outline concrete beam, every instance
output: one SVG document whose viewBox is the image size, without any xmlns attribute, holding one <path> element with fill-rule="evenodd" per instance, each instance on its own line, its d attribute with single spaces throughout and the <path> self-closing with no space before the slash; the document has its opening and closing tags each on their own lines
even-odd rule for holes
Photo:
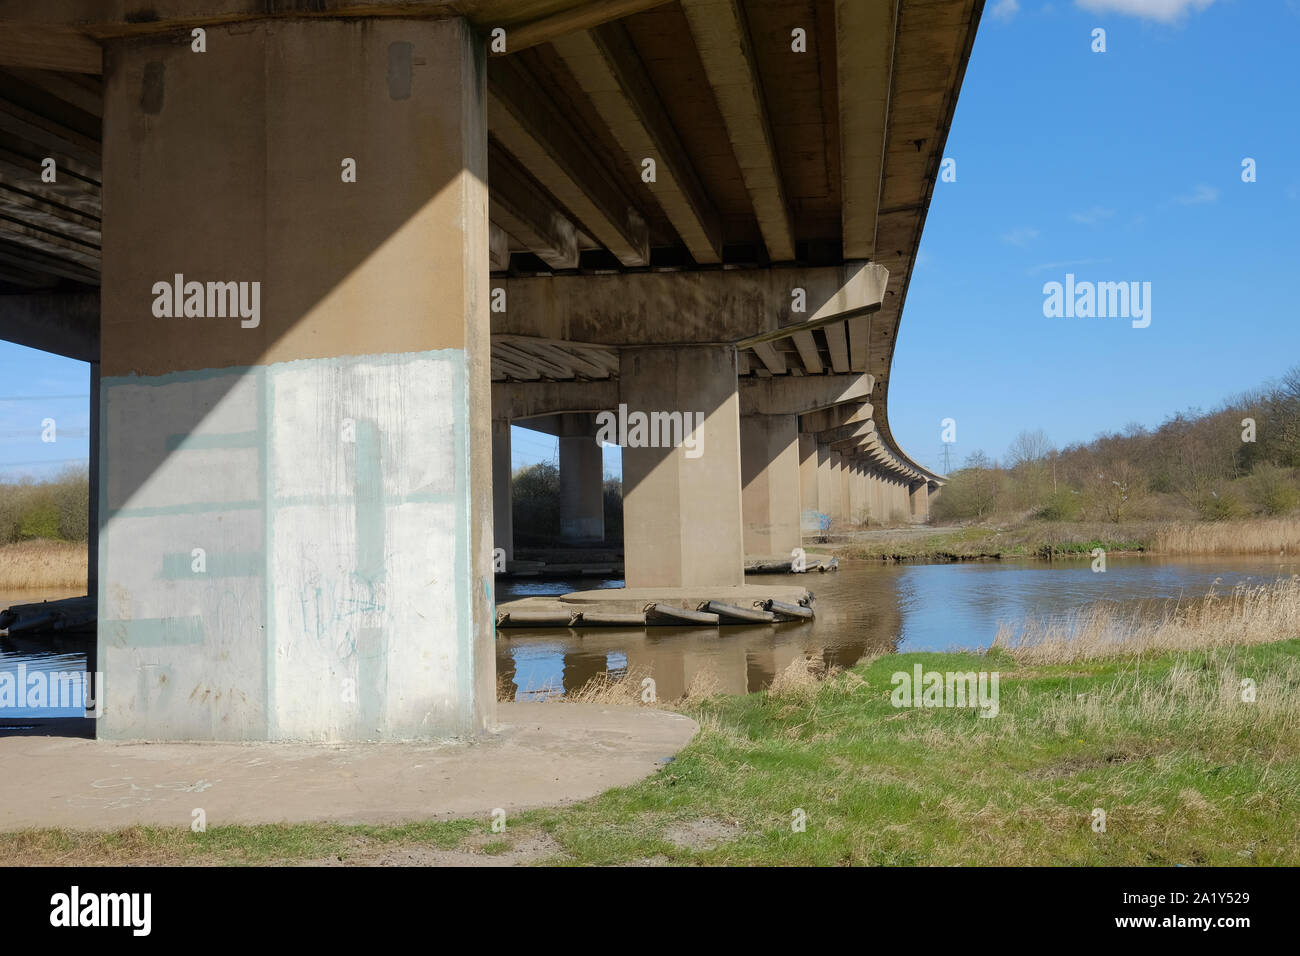
<svg viewBox="0 0 1300 956">
<path fill-rule="evenodd" d="M 875 435 L 875 423 L 871 421 L 847 424 L 821 432 L 816 433 L 818 441 L 826 444 L 843 454 L 850 453 L 864 445 L 864 441 Z"/>
<path fill-rule="evenodd" d="M 619 402 L 619 386 L 615 379 L 575 382 L 547 382 L 493 383 L 491 388 L 493 417 L 514 420 L 571 412 L 593 412 L 616 408 Z"/>
<path fill-rule="evenodd" d="M 854 371 L 866 371 L 868 367 L 871 328 L 874 316 L 869 315 L 851 319 L 845 323 L 849 341 L 849 358 L 850 368 Z"/>
<path fill-rule="evenodd" d="M 445 0 L 313 0 L 309 3 L 289 0 L 152 0 L 145 15 L 136 0 L 42 0 L 38 5 L 26 0 L 0 0 L 0 22 L 9 17 L 34 26 L 76 28 L 95 39 L 167 32 L 190 26 L 208 26 L 271 18 L 417 18 L 438 19 L 467 16 L 480 30 L 507 27 L 507 54 L 543 43 L 572 30 L 585 29 L 663 4 L 668 0 Z"/>
<path fill-rule="evenodd" d="M 56 156 L 60 175 L 55 183 L 42 182 L 40 161 L 35 157 L 0 146 L 0 183 L 10 192 L 21 192 L 98 219 L 101 215 L 101 205 L 98 167 L 84 166 L 65 156 Z M 57 77 L 59 74 L 37 74 Z M 25 77 L 28 71 L 21 71 Z"/>
<path fill-rule="evenodd" d="M 567 116 L 543 93 L 529 73 L 513 59 L 495 59 L 489 70 L 488 120 L 494 137 L 553 195 L 579 218 L 584 228 L 626 266 L 643 266 L 649 264 L 649 235 L 646 220 L 620 188 L 615 179 L 595 162 L 588 142 L 575 129 Z"/>
<path fill-rule="evenodd" d="M 842 266 L 745 269 L 687 272 L 644 272 L 602 275 L 503 278 L 493 284 L 507 289 L 507 312 L 493 316 L 493 332 L 615 345 L 737 344 L 772 340 L 808 329 L 811 323 L 825 326 L 829 340 L 840 319 L 880 308 L 888 273 L 875 264 L 851 263 Z M 803 289 L 807 312 L 791 312 L 795 289 Z M 842 366 L 835 371 L 849 372 L 846 346 Z"/>
<path fill-rule="evenodd" d="M 774 375 L 785 375 L 787 368 L 783 353 L 777 351 L 770 342 L 760 342 L 753 346 L 754 353 L 766 369 Z"/>
<path fill-rule="evenodd" d="M 100 145 L 97 139 L 52 118 L 28 109 L 8 100 L 0 99 L 0 131 L 22 139 L 58 157 L 67 157 L 89 168 L 97 168 L 100 163 Z"/>
<path fill-rule="evenodd" d="M 575 226 L 499 145 L 490 139 L 488 156 L 490 209 L 490 219 L 527 249 L 555 269 L 575 269 L 580 261 Z"/>
<path fill-rule="evenodd" d="M 722 220 L 698 175 L 625 28 L 618 24 L 609 24 L 593 30 L 570 33 L 552 43 L 633 166 L 640 170 L 646 158 L 655 162 L 655 179 L 647 185 L 697 263 L 714 264 L 722 260 Z"/>
<path fill-rule="evenodd" d="M 791 377 L 760 379 L 743 379 L 740 383 L 740 406 L 742 415 L 763 414 L 771 415 L 788 414 L 806 414 L 843 403 L 865 399 L 870 396 L 874 383 L 871 375 L 843 375 L 845 376 Z"/>
<path fill-rule="evenodd" d="M 800 427 L 802 432 L 814 434 L 851 423 L 860 423 L 872 420 L 873 408 L 871 403 L 863 401 L 851 401 L 801 414 Z"/>
<path fill-rule="evenodd" d="M 822 373 L 824 368 L 816 342 L 811 331 L 805 330 L 793 333 L 792 338 L 806 372 L 813 375 L 818 375 Z"/>
<path fill-rule="evenodd" d="M 851 368 L 846 332 L 844 323 L 837 323 L 825 327 L 824 332 L 828 345 L 833 371 L 838 374 L 847 374 Z"/>
<path fill-rule="evenodd" d="M 507 54 L 548 42 L 555 42 L 563 37 L 580 31 L 589 30 L 600 25 L 632 14 L 663 5 L 671 0 L 589 0 L 580 6 L 533 21 L 522 26 L 512 28 L 507 31 Z"/>
<path fill-rule="evenodd" d="M 744 12 L 740 0 L 683 0 L 682 6 L 739 165 L 770 259 L 778 263 L 795 259 L 794 235 L 789 207 L 777 160 L 774 140 Z"/>
<path fill-rule="evenodd" d="M 491 222 L 489 230 L 489 263 L 491 271 L 503 271 L 508 269 L 510 264 L 510 238 L 505 231 L 496 222 Z"/>
<path fill-rule="evenodd" d="M 0 296 L 0 339 L 86 362 L 98 362 L 100 350 L 100 296 L 96 293 L 80 294 L 40 294 Z"/>
<path fill-rule="evenodd" d="M 843 248 L 845 257 L 874 258 L 878 215 L 881 193 L 899 0 L 836 0 L 835 9 L 839 118 L 841 152 Z"/>
<path fill-rule="evenodd" d="M 38 25 L 16 20 L 0 19 L 0 66 L 49 70 L 85 74 L 102 74 L 102 50 L 97 43 L 81 31 L 70 26 Z"/>
<path fill-rule="evenodd" d="M 845 326 L 852 320 L 863 319 L 879 309 L 883 300 L 889 274 L 883 267 L 872 265 L 859 269 L 827 300 L 818 304 L 811 317 L 792 325 L 757 333 L 737 342 L 738 347 L 751 347 L 758 343 L 832 325 Z M 854 370 L 865 370 L 865 357 L 861 369 L 854 366 Z"/>
</svg>

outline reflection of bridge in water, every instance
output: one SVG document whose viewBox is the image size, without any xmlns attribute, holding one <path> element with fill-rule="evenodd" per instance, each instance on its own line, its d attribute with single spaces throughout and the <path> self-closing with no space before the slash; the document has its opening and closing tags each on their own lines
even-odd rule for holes
<svg viewBox="0 0 1300 956">
<path fill-rule="evenodd" d="M 765 689 L 776 675 L 797 660 L 819 659 L 828 667 L 850 667 L 864 657 L 894 651 L 903 627 L 902 592 L 897 569 L 856 566 L 842 577 L 818 576 L 818 615 L 811 623 L 697 628 L 553 629 L 501 630 L 497 643 L 497 669 L 502 689 L 522 700 L 540 691 L 574 691 L 603 674 L 654 677 L 657 695 L 664 700 L 680 699 L 696 680 L 723 693 L 744 693 Z M 780 576 L 781 584 L 807 581 L 805 577 Z"/>
</svg>

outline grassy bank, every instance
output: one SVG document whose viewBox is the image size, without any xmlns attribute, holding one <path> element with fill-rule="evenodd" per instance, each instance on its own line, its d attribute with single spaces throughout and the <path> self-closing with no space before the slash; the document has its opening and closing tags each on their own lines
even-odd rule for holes
<svg viewBox="0 0 1300 956">
<path fill-rule="evenodd" d="M 829 549 L 843 557 L 887 561 L 945 561 L 990 558 L 1035 558 L 1087 557 L 1094 548 L 1103 548 L 1108 554 L 1143 553 L 1169 556 L 1279 554 L 1300 555 L 1300 516 L 1212 522 L 1056 522 L 1036 520 L 984 524 L 927 531 L 921 528 L 888 530 L 859 535 L 850 541 L 819 546 L 817 550 Z"/>
<path fill-rule="evenodd" d="M 883 657 L 821 679 L 801 661 L 782 673 L 769 691 L 742 696 L 706 696 L 681 704 L 703 727 L 696 740 L 655 776 L 571 807 L 532 811 L 512 818 L 505 833 L 491 834 L 485 819 L 381 827 L 332 825 L 216 827 L 201 835 L 184 829 L 134 828 L 105 834 L 44 830 L 0 835 L 0 863 L 115 863 L 456 862 L 495 859 L 499 862 L 594 864 L 1148 864 L 1159 865 L 1300 864 L 1300 585 L 1293 581 L 1262 591 L 1227 595 L 1172 608 L 1166 618 L 1117 647 L 1103 617 L 1085 617 L 1081 644 L 1068 650 L 1045 628 L 1005 637 L 986 654 L 908 654 Z M 1000 675 L 999 714 L 986 720 L 967 708 L 894 708 L 890 701 L 893 674 L 917 665 L 940 671 L 997 671 Z M 1105 832 L 1093 830 L 1095 808 L 1106 811 Z M 804 833 L 791 828 L 796 810 L 807 815 Z M 1243 700 L 1242 680 L 1253 681 L 1253 700 Z"/>
<path fill-rule="evenodd" d="M 0 545 L 0 593 L 28 589 L 82 589 L 83 594 L 87 584 L 87 546 L 85 542 L 76 542 L 45 540 L 35 540 Z"/>
</svg>

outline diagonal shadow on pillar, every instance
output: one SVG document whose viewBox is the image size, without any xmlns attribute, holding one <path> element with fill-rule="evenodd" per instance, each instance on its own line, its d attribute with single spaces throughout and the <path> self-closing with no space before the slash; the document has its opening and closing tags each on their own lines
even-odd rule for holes
<svg viewBox="0 0 1300 956">
<path fill-rule="evenodd" d="M 105 44 L 101 427 L 100 668 L 107 676 L 101 736 L 176 739 L 360 739 L 440 736 L 482 729 L 493 714 L 490 500 L 471 491 L 490 487 L 486 145 L 483 51 L 464 21 L 336 20 L 257 21 L 210 28 L 206 54 L 191 53 L 187 34 L 118 39 Z"/>
</svg>

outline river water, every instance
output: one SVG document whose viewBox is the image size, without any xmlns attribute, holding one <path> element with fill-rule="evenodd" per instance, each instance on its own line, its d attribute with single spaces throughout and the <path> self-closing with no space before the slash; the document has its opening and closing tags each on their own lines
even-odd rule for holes
<svg viewBox="0 0 1300 956">
<path fill-rule="evenodd" d="M 1293 558 L 1229 557 L 1178 559 L 1111 556 L 1103 573 L 1093 572 L 1091 561 L 997 561 L 926 565 L 841 561 L 840 571 L 823 574 L 750 576 L 749 583 L 804 585 L 816 595 L 816 618 L 810 623 L 721 628 L 652 628 L 633 630 L 508 629 L 497 633 L 498 674 L 510 679 L 516 700 L 576 689 L 603 672 L 652 674 L 661 699 L 678 698 L 704 670 L 723 693 L 743 693 L 762 689 L 795 658 L 819 655 L 829 665 L 850 666 L 865 656 L 884 652 L 983 648 L 991 644 L 1003 622 L 1015 628 L 1026 620 L 1065 616 L 1086 605 L 1107 602 L 1143 613 L 1159 613 L 1170 599 L 1199 599 L 1213 588 L 1223 593 L 1239 585 L 1262 585 L 1300 573 L 1300 562 Z M 621 582 L 501 581 L 497 600 L 622 584 Z"/>
<path fill-rule="evenodd" d="M 816 594 L 816 618 L 808 623 L 717 628 L 563 629 L 507 629 L 497 635 L 498 678 L 507 682 L 517 700 L 573 690 L 604 673 L 653 674 L 661 699 L 679 698 L 696 678 L 705 677 L 724 693 L 742 693 L 762 689 L 793 659 L 818 655 L 829 665 L 850 666 L 865 656 L 884 652 L 988 647 L 1003 623 L 1015 626 L 1027 619 L 1059 616 L 1100 601 L 1156 614 L 1168 599 L 1198 599 L 1211 590 L 1265 584 L 1300 572 L 1300 560 L 1268 557 L 1160 559 L 1139 557 L 1108 557 L 1105 573 L 1093 573 L 1090 561 L 1004 561 L 927 565 L 842 561 L 839 571 L 824 574 L 751 576 L 749 583 L 805 586 Z M 32 670 L 85 671 L 85 655 L 69 649 L 40 652 L 17 648 L 0 638 L 0 671 L 14 671 L 20 662 Z M 623 583 L 588 579 L 576 581 L 499 581 L 498 601 L 531 595 L 552 595 Z M 60 593 L 0 594 L 0 606 L 70 596 Z M 0 717 L 35 716 L 25 711 L 6 710 Z M 63 712 L 45 709 L 40 716 L 64 716 Z"/>
<path fill-rule="evenodd" d="M 85 715 L 83 685 L 87 668 L 83 641 L 62 642 L 47 649 L 35 649 L 24 643 L 21 647 L 5 638 L 0 638 L 0 675 L 12 674 L 13 687 L 18 690 L 20 677 L 27 681 L 26 687 L 31 687 L 33 678 L 46 689 L 52 689 L 50 700 L 57 703 L 60 693 L 71 706 L 31 706 L 26 689 L 12 703 L 0 695 L 0 720 L 41 718 L 81 717 Z M 0 610 L 13 605 L 80 596 L 84 591 L 56 590 L 0 592 Z M 68 680 L 50 679 L 51 674 L 69 674 L 76 675 Z"/>
</svg>

